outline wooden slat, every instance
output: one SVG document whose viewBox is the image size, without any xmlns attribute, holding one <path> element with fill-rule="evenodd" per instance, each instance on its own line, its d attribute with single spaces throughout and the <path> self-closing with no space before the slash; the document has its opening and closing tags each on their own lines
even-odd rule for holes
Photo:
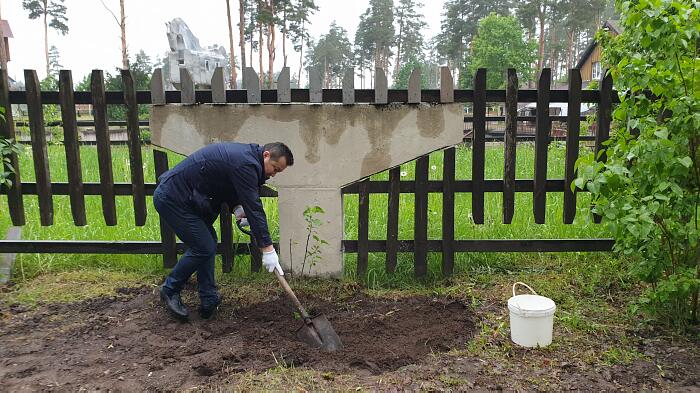
<svg viewBox="0 0 700 393">
<path fill-rule="evenodd" d="M 127 110 L 127 132 L 130 166 L 131 179 L 133 194 L 133 204 L 136 226 L 143 226 L 146 222 L 147 211 L 144 184 L 143 163 L 141 149 L 139 121 L 139 109 L 136 101 L 134 80 L 130 70 L 121 70 L 122 81 L 124 88 L 124 98 Z"/>
<path fill-rule="evenodd" d="M 485 95 L 486 85 L 486 69 L 479 68 L 474 77 L 474 99 L 473 110 L 474 114 L 472 140 L 472 177 L 473 181 L 472 204 L 472 210 L 473 220 L 475 224 L 484 224 L 484 194 L 485 158 L 486 110 L 486 99 Z"/>
<path fill-rule="evenodd" d="M 415 169 L 415 184 L 416 188 L 415 193 L 414 233 L 416 247 L 414 251 L 414 268 L 416 277 L 425 277 L 427 273 L 427 235 L 428 193 L 427 189 L 429 166 L 429 156 L 425 155 L 416 160 Z"/>
<path fill-rule="evenodd" d="M 289 67 L 283 67 L 282 71 L 279 74 L 277 82 L 277 93 L 278 103 L 290 103 L 291 101 L 290 71 Z"/>
<path fill-rule="evenodd" d="M 212 76 L 211 84 L 212 94 L 212 103 L 217 104 L 226 104 L 226 91 L 225 80 L 223 71 L 223 67 L 216 67 Z"/>
<path fill-rule="evenodd" d="M 572 224 L 575 217 L 576 211 L 576 192 L 572 191 L 571 187 L 576 175 L 575 168 L 575 164 L 578 158 L 579 152 L 580 123 L 581 103 L 581 93 L 582 81 L 581 74 L 579 69 L 571 69 L 569 72 L 569 94 L 566 145 L 565 174 L 565 182 L 563 206 L 563 220 L 564 224 Z"/>
<path fill-rule="evenodd" d="M 416 104 L 421 102 L 421 72 L 420 68 L 415 68 L 412 72 L 409 79 L 408 88 L 408 97 L 407 102 L 410 104 Z"/>
<path fill-rule="evenodd" d="M 70 195 L 70 191 L 69 184 L 65 182 L 52 182 L 51 187 L 53 195 Z M 131 183 L 115 183 L 115 195 L 120 196 L 128 196 L 133 195 L 133 192 Z M 101 195 L 101 187 L 100 183 L 94 183 L 83 183 L 84 195 Z M 22 185 L 24 195 L 38 195 L 37 184 L 32 182 L 24 182 Z M 277 192 L 265 186 L 260 188 L 260 197 L 278 197 Z M 145 186 L 145 191 L 147 195 L 153 195 L 156 185 L 153 183 L 147 183 Z M 0 190 L 3 194 L 7 194 L 7 190 L 3 185 Z M 563 180 L 560 180 L 562 186 L 563 188 Z"/>
<path fill-rule="evenodd" d="M 144 97 L 140 101 L 137 94 L 137 102 L 145 104 L 150 103 L 154 105 L 162 105 L 166 103 L 166 97 L 164 89 L 164 80 L 162 71 L 161 67 L 154 70 L 154 72 L 150 84 L 150 97 Z"/>
<path fill-rule="evenodd" d="M 117 224 L 115 197 L 112 166 L 111 152 L 108 129 L 103 74 L 103 70 L 93 70 L 91 77 L 91 87 L 93 102 L 93 109 L 98 156 L 98 162 L 100 178 L 100 182 L 102 187 L 102 207 L 106 225 L 113 226 Z"/>
<path fill-rule="evenodd" d="M 367 250 L 368 238 L 369 216 L 369 195 L 368 188 L 369 178 L 359 181 L 359 195 L 358 234 L 357 275 L 358 279 L 362 279 L 366 276 L 368 265 L 368 254 Z"/>
<path fill-rule="evenodd" d="M 77 130 L 76 112 L 75 107 L 72 77 L 70 70 L 61 70 L 59 74 L 59 90 L 61 105 L 61 110 L 64 134 L 64 144 L 66 155 L 68 182 L 70 190 L 70 202 L 73 221 L 76 226 L 82 226 L 87 225 L 84 193 L 82 177 L 79 136 Z"/>
<path fill-rule="evenodd" d="M 14 226 L 22 226 L 26 224 L 22 194 L 22 187 L 19 163 L 17 155 L 13 152 L 10 156 L 10 164 L 14 170 L 14 173 L 10 175 L 9 179 L 12 183 L 12 187 L 7 191 L 7 197 L 11 220 Z M 7 69 L 0 68 L 0 107 L 4 109 L 5 121 L 0 121 L 0 136 L 13 140 L 16 138 L 15 129 L 9 92 L 9 79 Z"/>
<path fill-rule="evenodd" d="M 355 103 L 354 73 L 354 68 L 350 68 L 345 72 L 342 84 L 342 90 L 343 94 L 342 103 L 345 105 L 350 105 Z"/>
<path fill-rule="evenodd" d="M 251 272 L 260 272 L 262 267 L 262 253 L 259 248 L 255 240 L 255 236 L 250 236 L 250 244 L 251 268 Z M 276 250 L 279 250 L 279 247 L 276 247 Z"/>
<path fill-rule="evenodd" d="M 454 102 L 454 83 L 452 75 L 448 66 L 442 66 L 440 70 L 441 71 L 440 88 L 440 103 L 450 103 Z"/>
<path fill-rule="evenodd" d="M 590 252 L 611 251 L 614 244 L 614 239 L 531 239 L 485 240 L 455 240 L 454 245 L 455 252 Z M 386 247 L 386 240 L 369 240 L 369 252 L 383 252 Z M 415 241 L 409 240 L 400 240 L 398 246 L 399 252 L 413 252 L 415 248 Z M 344 253 L 352 253 L 357 252 L 358 243 L 354 240 L 342 240 Z M 431 252 L 441 252 L 443 244 L 441 240 L 428 240 L 425 248 Z"/>
<path fill-rule="evenodd" d="M 0 240 L 0 253 L 45 253 L 68 254 L 127 254 L 138 255 L 161 254 L 163 251 L 163 244 L 159 241 L 82 241 L 48 240 L 44 241 L 40 240 Z M 188 247 L 184 243 L 178 242 L 174 244 L 174 252 L 181 253 L 186 251 Z M 245 245 L 239 244 L 236 249 L 236 254 L 248 254 L 249 248 Z M 223 253 L 223 245 L 218 243 L 217 248 L 217 254 Z M 278 249 L 280 244 L 276 243 L 273 246 Z M 354 248 L 356 251 L 356 244 Z"/>
<path fill-rule="evenodd" d="M 550 89 L 551 79 L 551 70 L 545 67 L 541 72 L 538 81 L 538 94 L 536 110 L 536 129 L 534 171 L 533 198 L 533 208 L 535 223 L 540 224 L 545 224 L 546 204 L 546 191 L 547 163 L 549 136 L 551 122 L 549 118 Z"/>
<path fill-rule="evenodd" d="M 400 165 L 389 170 L 388 194 L 387 231 L 386 260 L 386 268 L 387 272 L 394 273 L 397 263 L 398 231 L 399 218 L 400 184 Z"/>
<path fill-rule="evenodd" d="M 374 83 L 375 97 L 374 104 L 388 104 L 388 83 L 386 75 L 383 69 L 379 67 L 375 67 L 375 78 Z"/>
<path fill-rule="evenodd" d="M 53 201 L 51 189 L 51 180 L 44 122 L 43 110 L 40 93 L 40 86 L 36 71 L 32 70 L 25 70 L 24 72 L 27 95 L 27 107 L 29 116 L 31 140 L 32 149 L 38 194 L 40 221 L 42 226 L 48 226 L 53 224 Z"/>
<path fill-rule="evenodd" d="M 166 268 L 171 268 L 175 266 L 177 262 L 177 246 L 175 234 L 164 219 L 159 216 L 160 233 L 162 246 L 163 266 Z M 165 152 L 158 150 L 153 150 L 153 155 L 156 179 L 158 180 L 160 176 L 168 170 L 168 160 L 167 155 Z"/>
<path fill-rule="evenodd" d="M 442 269 L 443 275 L 447 276 L 452 274 L 454 269 L 454 227 L 455 196 L 454 192 L 455 188 L 455 146 L 444 150 L 443 161 L 443 199 L 442 203 L 443 207 L 442 212 L 442 240 L 443 254 Z"/>
<path fill-rule="evenodd" d="M 196 102 L 195 87 L 194 82 L 190 73 L 188 69 L 184 67 L 179 68 L 180 74 L 180 80 L 181 102 L 183 104 L 195 104 Z"/>
<path fill-rule="evenodd" d="M 518 80 L 516 69 L 509 68 L 507 72 L 506 103 L 505 102 L 506 123 L 506 127 L 504 135 L 504 168 L 503 191 L 503 224 L 511 224 L 514 215 L 515 199 L 516 160 L 517 144 L 517 102 Z"/>
<path fill-rule="evenodd" d="M 233 229 L 232 212 L 228 205 L 225 203 L 221 205 L 220 218 L 220 232 L 222 249 L 222 271 L 229 274 L 232 270 L 234 261 L 233 246 Z"/>
<path fill-rule="evenodd" d="M 595 156 L 598 161 L 605 162 L 607 159 L 606 153 L 603 147 L 603 143 L 609 138 L 610 126 L 612 118 L 612 77 L 608 74 L 607 69 L 603 71 L 599 86 L 600 98 L 597 114 L 597 123 L 595 139 Z M 595 223 L 600 223 L 603 217 L 594 213 L 593 218 Z"/>
</svg>

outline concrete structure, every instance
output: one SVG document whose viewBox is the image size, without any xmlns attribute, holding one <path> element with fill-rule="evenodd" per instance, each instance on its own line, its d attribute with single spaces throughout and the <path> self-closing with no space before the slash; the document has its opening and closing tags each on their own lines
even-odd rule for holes
<svg viewBox="0 0 700 393">
<path fill-rule="evenodd" d="M 246 105 L 228 104 L 177 105 L 173 104 L 152 106 L 150 120 L 153 144 L 187 155 L 207 144 L 222 141 L 231 141 L 262 144 L 273 141 L 285 142 L 295 154 L 295 165 L 270 181 L 278 190 L 281 260 L 285 269 L 300 269 L 305 252 L 307 233 L 303 212 L 307 206 L 321 206 L 325 212 L 318 233 L 329 244 L 321 246 L 321 260 L 312 270 L 312 275 L 339 276 L 343 273 L 342 253 L 343 223 L 343 208 L 341 187 L 436 150 L 461 143 L 463 136 L 463 103 L 431 105 L 425 104 L 397 105 L 279 104 Z"/>
</svg>

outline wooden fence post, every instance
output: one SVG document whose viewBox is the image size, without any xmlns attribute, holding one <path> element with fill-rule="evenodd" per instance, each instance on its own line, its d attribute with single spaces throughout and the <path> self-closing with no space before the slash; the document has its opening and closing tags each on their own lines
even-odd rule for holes
<svg viewBox="0 0 700 393">
<path fill-rule="evenodd" d="M 551 124 L 549 112 L 550 95 L 551 73 L 551 69 L 545 68 L 541 71 L 537 85 L 536 127 L 535 146 L 534 174 L 533 185 L 533 210 L 536 224 L 544 224 L 546 211 L 546 193 L 547 163 L 549 139 Z"/>
<path fill-rule="evenodd" d="M 104 87 L 103 70 L 93 70 L 91 77 L 91 86 L 96 138 L 98 155 L 98 160 L 100 179 L 102 207 L 106 225 L 113 226 L 117 224 L 114 183 L 113 178 L 111 150 L 107 114 L 106 96 Z"/>
<path fill-rule="evenodd" d="M 175 234 L 162 217 L 159 217 L 160 228 L 160 232 L 163 250 L 163 265 L 167 268 L 171 268 L 175 266 L 177 262 L 177 246 Z M 153 154 L 155 171 L 157 181 L 156 182 L 158 185 L 159 181 L 159 177 L 168 170 L 168 160 L 167 155 L 165 152 L 158 150 L 153 150 Z"/>
<path fill-rule="evenodd" d="M 379 67 L 375 67 L 375 76 L 374 89 L 375 95 L 374 104 L 388 104 L 388 83 L 387 78 L 383 69 Z"/>
<path fill-rule="evenodd" d="M 506 114 L 506 128 L 504 136 L 504 168 L 503 191 L 503 224 L 511 224 L 514 213 L 515 190 L 517 141 L 517 127 L 518 79 L 516 70 L 511 68 L 507 70 L 507 77 L 506 100 L 505 106 Z"/>
<path fill-rule="evenodd" d="M 358 197 L 359 195 L 358 214 L 358 242 L 357 265 L 357 274 L 359 279 L 363 279 L 366 275 L 368 266 L 368 237 L 369 215 L 369 200 L 370 196 L 368 188 L 369 184 L 369 178 L 359 181 L 359 188 Z"/>
<path fill-rule="evenodd" d="M 568 109 L 567 118 L 566 152 L 564 193 L 563 206 L 563 218 L 564 224 L 572 224 L 576 214 L 576 192 L 571 190 L 571 185 L 575 178 L 575 164 L 579 154 L 580 121 L 581 111 L 581 93 L 582 83 L 580 69 L 569 69 Z"/>
<path fill-rule="evenodd" d="M 121 70 L 121 74 L 124 91 L 124 98 L 127 109 L 127 140 L 128 146 L 132 188 L 132 196 L 135 219 L 135 226 L 144 226 L 146 222 L 147 212 L 145 193 L 143 166 L 140 135 L 139 120 L 139 110 L 136 98 L 136 92 L 134 80 L 130 70 Z"/>
<path fill-rule="evenodd" d="M 387 224 L 386 268 L 387 272 L 394 273 L 397 262 L 398 240 L 398 227 L 400 192 L 400 166 L 392 168 L 389 172 L 389 188 L 388 201 Z"/>
<path fill-rule="evenodd" d="M 472 136 L 472 213 L 474 224 L 483 224 L 484 220 L 485 154 L 486 116 L 486 69 L 479 68 L 474 77 L 473 127 Z"/>
<path fill-rule="evenodd" d="M 595 138 L 595 156 L 598 161 L 603 162 L 607 161 L 606 151 L 603 148 L 603 143 L 609 138 L 610 126 L 612 118 L 612 98 L 613 82 L 612 77 L 606 68 L 602 74 L 599 88 L 600 98 L 597 116 L 597 126 Z M 596 214 L 594 217 L 594 223 L 600 223 L 603 217 Z"/>
<path fill-rule="evenodd" d="M 455 155 L 456 151 L 455 147 L 447 148 L 443 153 L 443 187 L 442 192 L 443 196 L 442 205 L 442 240 L 443 256 L 442 269 L 443 275 L 447 276 L 452 274 L 454 269 L 454 229 L 455 225 L 454 221 L 455 201 Z"/>
<path fill-rule="evenodd" d="M 414 266 L 415 276 L 421 278 L 427 274 L 427 255 L 428 241 L 427 243 L 428 189 L 429 155 L 425 155 L 418 158 L 415 165 L 415 195 L 414 228 Z"/>
<path fill-rule="evenodd" d="M 38 195 L 41 225 L 48 226 L 53 224 L 53 200 L 47 146 L 40 86 L 36 71 L 32 70 L 24 70 L 27 99 L 27 104 L 29 115 L 31 137 L 31 141 Z"/>
<path fill-rule="evenodd" d="M 76 112 L 71 70 L 61 70 L 59 74 L 59 99 L 60 101 L 64 134 L 64 144 L 66 155 L 67 170 L 71 208 L 74 224 L 77 226 L 83 226 L 87 224 L 86 216 L 84 192 L 81 167 L 81 160 L 79 146 L 79 136 L 77 130 Z"/>
</svg>

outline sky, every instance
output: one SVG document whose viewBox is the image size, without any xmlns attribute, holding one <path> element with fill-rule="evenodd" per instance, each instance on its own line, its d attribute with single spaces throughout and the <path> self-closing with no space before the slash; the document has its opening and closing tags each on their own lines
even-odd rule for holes
<svg viewBox="0 0 700 393">
<path fill-rule="evenodd" d="M 182 18 L 204 47 L 216 44 L 223 46 L 228 50 L 229 44 L 226 16 L 226 2 L 222 0 L 125 0 L 125 11 L 127 18 L 126 36 L 130 55 L 134 55 L 141 49 L 152 58 L 162 58 L 169 50 L 165 23 L 177 17 Z M 69 31 L 64 37 L 54 30 L 49 30 L 49 46 L 54 45 L 58 48 L 62 67 L 73 71 L 73 81 L 79 81 L 93 69 L 101 69 L 111 73 L 121 66 L 121 46 L 119 25 L 100 0 L 66 0 Z M 22 8 L 22 0 L 0 0 L 1 17 L 9 21 L 14 37 L 10 41 L 11 60 L 8 64 L 9 75 L 16 80 L 23 80 L 23 69 L 35 69 L 40 79 L 45 77 L 45 65 L 43 25 L 40 19 L 30 20 L 27 11 Z M 316 39 L 327 32 L 333 21 L 347 30 L 349 39 L 353 41 L 359 17 L 368 7 L 368 0 L 315 0 L 320 9 L 311 18 L 310 35 Z M 428 25 L 424 36 L 427 40 L 439 32 L 444 0 L 424 0 L 425 4 L 421 10 Z M 240 65 L 237 28 L 238 14 L 238 1 L 231 0 L 236 62 Z M 288 62 L 293 72 L 298 69 L 299 59 L 287 42 Z M 277 32 L 276 72 L 282 65 L 281 33 Z M 119 16 L 119 0 L 102 0 L 115 15 Z M 265 68 L 267 64 L 267 53 L 263 52 Z"/>
</svg>

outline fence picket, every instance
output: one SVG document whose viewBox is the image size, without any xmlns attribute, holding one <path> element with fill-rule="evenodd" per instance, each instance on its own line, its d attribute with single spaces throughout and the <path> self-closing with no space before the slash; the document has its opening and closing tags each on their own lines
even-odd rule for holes
<svg viewBox="0 0 700 393">
<path fill-rule="evenodd" d="M 503 190 L 503 224 L 510 224 L 513 218 L 515 205 L 515 191 L 517 140 L 517 109 L 518 79 L 516 70 L 511 68 L 507 70 L 507 80 L 505 110 L 506 120 L 504 139 L 504 167 Z"/>
<path fill-rule="evenodd" d="M 79 146 L 79 138 L 77 130 L 77 124 L 72 75 L 70 70 L 61 70 L 59 74 L 59 93 L 64 135 L 64 144 L 66 155 L 67 172 L 70 196 L 70 202 L 73 221 L 76 226 L 82 226 L 87 225 L 84 193 L 81 166 L 81 160 Z"/>
<path fill-rule="evenodd" d="M 359 182 L 359 193 L 358 232 L 358 243 L 357 266 L 357 275 L 358 279 L 363 279 L 367 273 L 368 263 L 368 238 L 369 216 L 369 193 L 368 191 L 369 177 Z"/>
<path fill-rule="evenodd" d="M 443 154 L 443 175 L 442 228 L 442 240 L 443 256 L 442 269 L 443 275 L 447 276 L 453 274 L 454 264 L 454 235 L 455 187 L 455 146 L 445 150 Z"/>
<path fill-rule="evenodd" d="M 40 84 L 35 70 L 25 70 L 24 72 L 27 97 L 27 105 L 29 117 L 32 152 L 36 177 L 40 215 L 40 221 L 42 226 L 49 226 L 53 224 L 53 201 L 51 185 L 51 180 L 44 122 L 43 109 L 40 92 Z"/>
<path fill-rule="evenodd" d="M 173 268 L 177 262 L 177 246 L 175 234 L 164 219 L 159 216 L 160 233 L 163 252 L 163 266 L 166 268 Z M 158 150 L 153 150 L 153 154 L 156 180 L 159 184 L 159 177 L 168 170 L 169 167 L 167 155 L 165 152 Z"/>
<path fill-rule="evenodd" d="M 551 69 L 545 67 L 540 74 L 537 85 L 536 127 L 535 146 L 534 174 L 533 185 L 533 211 L 536 224 L 544 224 L 546 211 L 546 191 L 547 163 L 549 136 L 551 125 L 549 110 L 550 97 Z"/>
<path fill-rule="evenodd" d="M 195 104 L 196 102 L 195 87 L 194 82 L 190 73 L 188 69 L 184 67 L 179 68 L 180 74 L 180 78 L 181 104 Z"/>
<path fill-rule="evenodd" d="M 453 77 L 448 66 L 442 66 L 440 69 L 440 103 L 450 103 L 454 102 L 454 84 Z"/>
<path fill-rule="evenodd" d="M 212 76 L 211 82 L 212 96 L 212 103 L 217 104 L 226 104 L 226 88 L 225 84 L 224 71 L 222 67 L 216 67 Z"/>
<path fill-rule="evenodd" d="M 600 99 L 598 107 L 597 120 L 597 126 L 595 138 L 595 156 L 598 161 L 605 162 L 607 158 L 605 151 L 603 148 L 603 144 L 609 137 L 610 125 L 612 118 L 612 95 L 613 85 L 612 76 L 605 69 L 600 80 L 600 85 L 599 89 L 600 93 Z M 594 215 L 594 222 L 599 224 L 602 220 L 602 217 L 598 215 Z"/>
<path fill-rule="evenodd" d="M 343 78 L 342 87 L 342 101 L 343 105 L 350 105 L 355 103 L 355 95 L 354 78 L 355 74 L 354 72 L 354 68 L 349 68 L 345 73 Z"/>
<path fill-rule="evenodd" d="M 113 226 L 117 224 L 115 197 L 111 153 L 106 108 L 107 110 L 103 74 L 103 70 L 93 70 L 91 77 L 91 86 L 96 139 L 98 155 L 98 162 L 102 194 L 101 198 L 104 218 L 106 225 Z"/>
<path fill-rule="evenodd" d="M 407 102 L 410 104 L 417 104 L 421 102 L 421 72 L 420 68 L 415 68 L 412 72 L 409 78 L 408 87 L 408 97 Z"/>
<path fill-rule="evenodd" d="M 17 154 L 11 153 L 9 157 L 14 173 L 10 174 L 9 179 L 13 184 L 7 191 L 8 208 L 13 226 L 22 226 L 26 224 L 22 192 L 22 187 L 19 163 Z M 0 136 L 14 140 L 16 139 L 15 128 L 15 123 L 13 119 L 11 102 L 9 95 L 9 78 L 7 69 L 0 67 L 0 108 L 4 108 L 5 122 L 0 121 Z M 6 170 L 8 168 L 0 168 Z"/>
<path fill-rule="evenodd" d="M 290 75 L 290 71 L 289 67 L 283 67 L 282 71 L 279 74 L 277 81 L 277 103 L 291 103 L 291 90 Z"/>
<path fill-rule="evenodd" d="M 416 277 L 424 277 L 427 273 L 427 254 L 428 246 L 427 235 L 428 193 L 429 154 L 418 158 L 415 165 L 415 198 L 414 231 L 415 246 L 414 255 L 414 272 Z"/>
<path fill-rule="evenodd" d="M 474 224 L 484 224 L 484 188 L 485 166 L 485 145 L 486 123 L 486 69 L 479 68 L 474 77 L 473 127 L 472 138 L 472 178 L 473 182 L 472 199 L 472 213 Z"/>
<path fill-rule="evenodd" d="M 386 75 L 383 69 L 379 67 L 375 67 L 375 74 L 374 87 L 375 97 L 374 104 L 388 104 L 388 83 Z"/>
<path fill-rule="evenodd" d="M 569 69 L 569 94 L 567 120 L 566 153 L 565 168 L 565 181 L 563 205 L 563 220 L 564 224 L 572 224 L 575 217 L 576 211 L 576 192 L 570 189 L 575 177 L 575 164 L 579 154 L 580 123 L 581 105 L 581 93 L 582 81 L 581 74 L 579 69 Z"/>
<path fill-rule="evenodd" d="M 133 205 L 135 217 L 135 226 L 145 226 L 147 213 L 144 182 L 143 164 L 142 160 L 139 121 L 139 108 L 136 100 L 134 80 L 130 70 L 121 70 L 121 75 L 124 88 L 124 98 L 127 109 L 127 134 L 131 176 Z"/>
<path fill-rule="evenodd" d="M 400 190 L 400 166 L 392 168 L 389 172 L 388 209 L 387 216 L 387 232 L 386 255 L 386 270 L 392 274 L 395 270 L 397 262 L 398 240 L 398 224 L 399 212 Z"/>
<path fill-rule="evenodd" d="M 224 273 L 228 273 L 232 271 L 234 261 L 233 256 L 233 228 L 232 213 L 230 207 L 225 203 L 221 204 L 220 219 L 220 233 L 222 248 L 222 270 Z"/>
</svg>

